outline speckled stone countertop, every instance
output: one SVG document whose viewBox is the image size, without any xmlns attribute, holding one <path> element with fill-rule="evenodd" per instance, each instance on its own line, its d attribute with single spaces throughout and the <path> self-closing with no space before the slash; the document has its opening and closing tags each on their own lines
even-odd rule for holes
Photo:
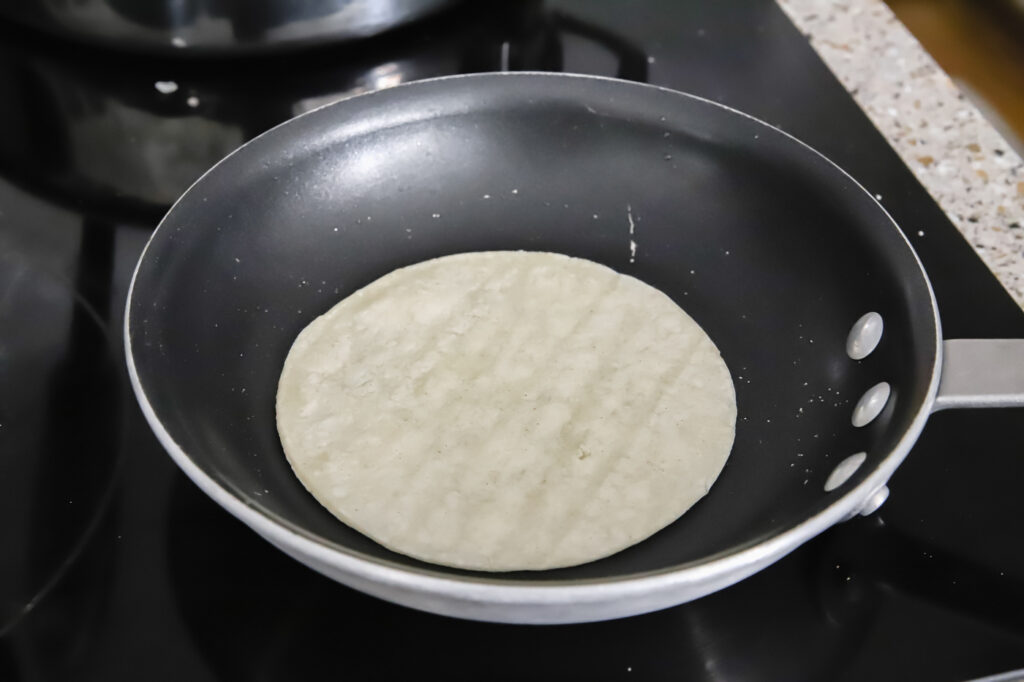
<svg viewBox="0 0 1024 682">
<path fill-rule="evenodd" d="M 881 0 L 776 0 L 830 68 L 1011 295 L 1024 309 L 1024 161 L 969 101 Z"/>
</svg>

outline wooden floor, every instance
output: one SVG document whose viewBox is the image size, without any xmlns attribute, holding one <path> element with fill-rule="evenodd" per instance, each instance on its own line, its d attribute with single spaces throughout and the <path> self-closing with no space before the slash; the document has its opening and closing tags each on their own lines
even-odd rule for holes
<svg viewBox="0 0 1024 682">
<path fill-rule="evenodd" d="M 982 100 L 982 110 L 992 121 L 1005 134 L 1010 131 L 1016 136 L 1017 147 L 1024 138 L 1024 3 L 1020 0 L 886 0 L 895 13 L 947 73 L 968 90 L 972 98 Z"/>
</svg>

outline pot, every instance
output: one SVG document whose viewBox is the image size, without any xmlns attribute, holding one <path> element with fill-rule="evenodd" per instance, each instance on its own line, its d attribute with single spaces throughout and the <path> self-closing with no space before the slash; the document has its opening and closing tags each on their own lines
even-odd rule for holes
<svg viewBox="0 0 1024 682">
<path fill-rule="evenodd" d="M 0 14 L 13 21 L 61 36 L 114 47 L 154 52 L 203 53 L 249 53 L 298 46 L 306 46 L 373 36 L 428 15 L 455 3 L 451 0 L 265 0 L 256 3 L 237 0 L 188 0 L 181 2 L 162 0 L 88 0 L 73 2 L 62 0 L 35 0 L 30 2 L 4 3 L 0 8 Z"/>
</svg>

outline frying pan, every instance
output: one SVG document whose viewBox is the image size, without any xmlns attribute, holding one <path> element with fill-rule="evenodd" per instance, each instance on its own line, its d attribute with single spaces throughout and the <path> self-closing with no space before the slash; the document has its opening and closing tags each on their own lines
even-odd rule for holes
<svg viewBox="0 0 1024 682">
<path fill-rule="evenodd" d="M 747 115 L 696 97 L 647 85 L 564 74 L 518 73 L 474 75 L 422 81 L 334 103 L 289 121 L 241 147 L 198 180 L 164 218 L 141 256 L 128 297 L 125 327 L 126 355 L 133 387 L 150 425 L 177 464 L 213 499 L 287 554 L 348 586 L 415 608 L 472 619 L 538 623 L 590 621 L 638 614 L 691 600 L 736 582 L 775 561 L 836 522 L 876 509 L 886 498 L 886 482 L 911 448 L 931 411 L 946 407 L 1024 404 L 1024 341 L 942 341 L 935 297 L 915 252 L 882 207 L 845 172 L 797 140 Z M 299 330 L 343 297 L 398 267 L 456 252 L 502 249 L 544 250 L 584 257 L 632 275 L 664 291 L 702 325 L 720 349 L 735 381 L 739 414 L 733 453 L 711 492 L 676 522 L 642 543 L 603 560 L 560 570 L 490 574 L 433 566 L 391 552 L 337 521 L 306 492 L 285 461 L 275 428 L 274 397 L 283 359 Z"/>
</svg>

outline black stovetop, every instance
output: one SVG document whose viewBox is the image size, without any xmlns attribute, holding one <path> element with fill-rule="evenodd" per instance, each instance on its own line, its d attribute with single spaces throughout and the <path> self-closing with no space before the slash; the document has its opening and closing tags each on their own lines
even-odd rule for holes
<svg viewBox="0 0 1024 682">
<path fill-rule="evenodd" d="M 349 679 L 637 678 L 827 680 L 963 679 L 1024 667 L 1024 495 L 1024 410 L 951 411 L 937 414 L 890 485 L 892 496 L 879 513 L 837 526 L 760 574 L 697 602 L 648 615 L 606 623 L 542 627 L 491 625 L 443 618 L 388 604 L 336 584 L 284 556 L 210 501 L 178 471 L 151 434 L 127 388 L 121 345 L 123 303 L 135 260 L 163 211 L 196 175 L 241 142 L 286 118 L 343 94 L 434 75 L 505 68 L 577 71 L 644 80 L 694 93 L 739 108 L 789 131 L 832 158 L 875 193 L 910 237 L 933 281 L 947 337 L 1024 337 L 1024 316 L 772 0 L 716 2 L 559 0 L 546 3 L 472 3 L 383 37 L 340 47 L 249 59 L 175 62 L 63 44 L 11 27 L 0 27 L 0 633 L 0 680 L 288 680 L 328 676 Z"/>
</svg>

